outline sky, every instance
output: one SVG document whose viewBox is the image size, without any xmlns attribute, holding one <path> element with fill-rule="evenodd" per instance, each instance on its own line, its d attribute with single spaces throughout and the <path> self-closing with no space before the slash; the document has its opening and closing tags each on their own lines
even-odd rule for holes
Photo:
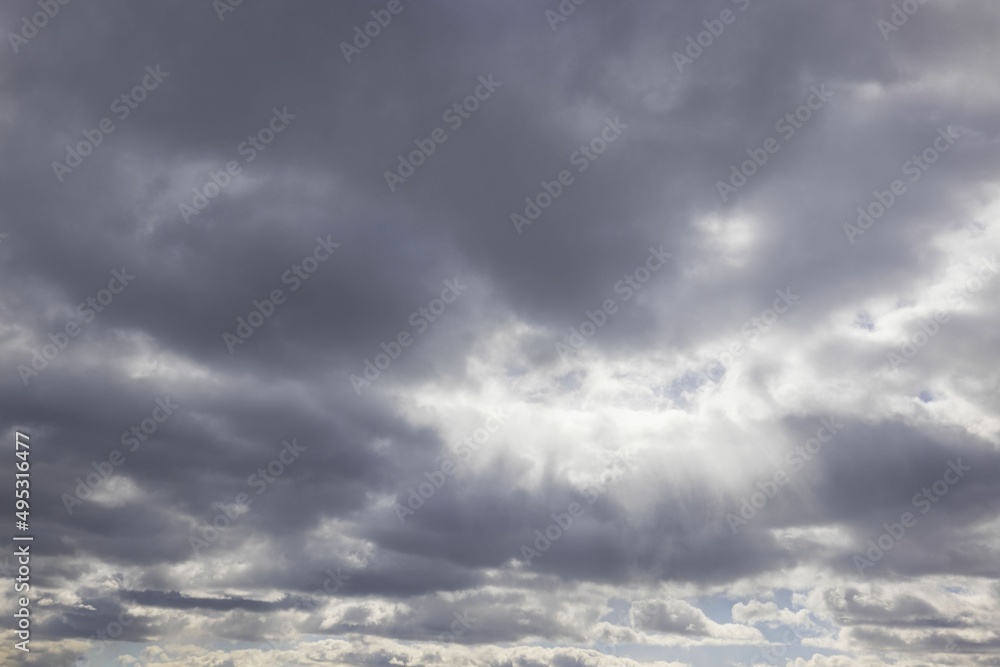
<svg viewBox="0 0 1000 667">
<path fill-rule="evenodd" d="M 448 0 L 159 2 L 10 0 L 0 10 L 0 418 L 3 495 L 15 510 L 16 433 L 30 438 L 30 527 L 8 533 L 32 536 L 28 587 L 3 586 L 3 665 L 151 667 L 342 666 L 649 667 L 980 667 L 1000 665 L 1000 228 L 1000 6 L 991 0 L 659 0 Z M 0 563 L 8 582 L 19 572 L 14 540 Z M 30 644 L 17 631 L 22 596 L 30 609 Z"/>
</svg>

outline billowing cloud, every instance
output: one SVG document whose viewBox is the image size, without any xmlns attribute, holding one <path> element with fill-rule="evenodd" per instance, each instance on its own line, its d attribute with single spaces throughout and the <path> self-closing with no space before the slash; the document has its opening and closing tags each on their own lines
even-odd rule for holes
<svg viewBox="0 0 1000 667">
<path fill-rule="evenodd" d="M 31 654 L 18 651 L 15 630 L 1 630 L 2 654 L 11 664 L 234 665 L 273 664 L 563 666 L 786 664 L 798 667 L 994 665 L 1000 655 L 997 514 L 1000 504 L 999 263 L 1000 84 L 996 74 L 1000 9 L 988 0 L 793 2 L 415 2 L 67 3 L 17 0 L 0 7 L 7 56 L 0 61 L 0 280 L 0 397 L 4 438 L 30 435 Z M 0 600 L 5 615 L 22 606 L 10 589 Z M 6 497 L 14 499 L 14 466 L 4 466 Z M 12 578 L 20 565 L 12 554 L 0 566 Z"/>
</svg>

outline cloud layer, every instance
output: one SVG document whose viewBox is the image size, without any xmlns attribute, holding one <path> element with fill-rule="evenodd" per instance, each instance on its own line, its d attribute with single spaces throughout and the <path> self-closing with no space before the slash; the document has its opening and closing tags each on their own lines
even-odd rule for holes
<svg viewBox="0 0 1000 667">
<path fill-rule="evenodd" d="M 1000 654 L 1000 377 L 999 364 L 1000 83 L 996 74 L 1000 10 L 988 0 L 818 3 L 723 0 L 702 3 L 266 2 L 45 4 L 17 1 L 0 8 L 8 52 L 0 65 L 0 278 L 0 397 L 4 434 L 31 434 L 32 653 L 16 651 L 14 631 L 0 632 L 9 664 L 224 665 L 709 665 L 994 665 Z"/>
</svg>

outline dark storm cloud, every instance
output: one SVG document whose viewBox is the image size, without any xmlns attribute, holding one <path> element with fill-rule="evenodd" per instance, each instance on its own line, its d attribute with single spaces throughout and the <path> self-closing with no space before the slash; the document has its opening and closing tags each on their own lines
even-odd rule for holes
<svg viewBox="0 0 1000 667">
<path fill-rule="evenodd" d="M 855 589 L 845 591 L 842 599 L 845 604 L 838 604 L 841 600 L 835 600 L 830 606 L 843 616 L 837 618 L 839 623 L 846 625 L 876 624 L 885 627 L 924 626 L 931 627 L 955 627 L 968 624 L 958 620 L 948 619 L 926 601 L 911 595 L 902 595 L 895 599 L 889 607 L 863 602 L 859 591 Z"/>
<path fill-rule="evenodd" d="M 82 604 L 71 609 L 59 604 L 55 609 L 56 614 L 42 622 L 41 630 L 47 638 L 93 638 L 96 632 L 104 631 L 100 638 L 116 637 L 124 641 L 145 642 L 157 636 L 159 628 L 147 618 L 135 616 L 121 603 L 128 598 L 124 596 L 99 597 L 94 591 L 81 590 Z"/>
<path fill-rule="evenodd" d="M 215 599 L 191 597 L 176 592 L 150 591 L 123 591 L 122 598 L 145 606 L 164 607 L 176 609 L 191 609 L 196 608 L 220 611 L 227 611 L 238 609 L 260 612 L 295 608 L 297 601 L 293 599 L 271 602 L 234 597 Z"/>
<path fill-rule="evenodd" d="M 40 444 L 33 452 L 33 506 L 42 590 L 59 596 L 39 624 L 50 638 L 87 638 L 126 608 L 149 612 L 123 638 L 158 643 L 205 615 L 219 637 L 250 641 L 307 595 L 321 604 L 302 626 L 314 633 L 435 641 L 466 607 L 483 620 L 459 644 L 544 640 L 583 643 L 599 617 L 594 602 L 561 598 L 610 586 L 737 587 L 797 567 L 854 582 L 853 557 L 959 457 L 972 468 L 868 574 L 866 583 L 938 576 L 996 577 L 996 549 L 985 536 L 1000 499 L 997 452 L 989 430 L 1000 396 L 984 389 L 996 360 L 994 283 L 959 308 L 939 338 L 895 376 L 878 372 L 896 341 L 883 334 L 963 253 L 937 240 L 967 232 L 989 258 L 986 212 L 997 173 L 996 7 L 986 2 L 928 4 L 885 39 L 876 22 L 893 13 L 893 2 L 583 3 L 554 29 L 545 13 L 558 3 L 409 2 L 347 63 L 341 45 L 387 3 L 245 2 L 219 17 L 213 4 L 147 2 L 70 3 L 0 62 L 0 234 L 3 430 L 27 429 Z M 989 626 L 912 595 L 876 608 L 852 593 L 838 623 L 865 645 L 905 646 L 898 629 L 963 630 Z M 458 424 L 513 405 L 521 411 L 480 457 L 454 474 L 402 525 L 391 510 L 453 451 Z M 782 460 L 778 442 L 802 443 L 835 411 L 846 428 L 738 532 L 725 519 Z M 652 245 L 673 256 L 569 362 L 554 345 L 616 292 L 618 282 L 642 265 Z M 755 350 L 714 382 L 702 378 L 706 349 L 746 340 L 742 326 L 767 308 L 781 288 L 801 297 Z M 590 444 L 634 449 L 637 469 L 590 504 L 570 457 Z M 924 390 L 956 410 L 977 410 L 976 431 L 928 432 L 894 414 Z M 716 638 L 700 609 L 663 602 L 646 629 L 674 638 Z M 584 514 L 528 566 L 520 551 L 574 502 L 586 504 Z M 850 239 L 844 228 L 898 177 L 908 188 L 870 229 Z M 680 72 L 673 56 L 727 8 L 737 17 Z M 437 129 L 448 137 L 391 192 L 385 176 Z M 723 200 L 718 187 L 771 136 L 781 148 Z M 278 288 L 285 298 L 244 341 L 228 348 L 224 337 Z M 414 340 L 360 392 L 350 383 L 404 331 Z M 52 169 L 106 117 L 115 127 L 68 173 Z M 468 286 L 424 331 L 411 319 L 440 295 L 447 279 Z M 573 177 L 520 235 L 511 219 L 557 183 L 562 169 Z M 915 182 L 903 164 L 933 145 L 940 132 L 957 139 Z M 126 440 L 167 398 L 181 405 L 132 452 Z M 77 305 L 100 297 L 114 270 L 136 277 L 89 319 Z M 2 32 L 16 31 L 39 6 L 25 0 L 0 7 Z M 819 89 L 824 101 L 789 137 L 777 128 Z M 844 334 L 841 320 L 894 301 L 898 306 L 867 315 L 867 338 Z M 125 569 L 130 583 L 121 595 L 95 594 L 95 581 Z M 652 394 L 660 432 L 630 424 Z M 581 441 L 582 422 L 605 408 L 619 410 Z M 319 247 L 335 247 L 307 277 L 292 279 Z M 331 570 L 349 575 L 336 593 L 316 595 Z M 80 329 L 52 359 L 44 354 L 71 322 Z M 447 112 L 471 97 L 478 106 L 453 127 Z M 536 664 L 553 656 L 492 657 L 492 664 Z M 716 456 L 683 448 L 701 436 L 711 439 Z M 274 141 L 249 151 L 249 137 L 269 128 Z M 633 372 L 641 379 L 623 389 L 601 389 Z M 953 639 L 971 652 L 989 649 L 957 633 Z M 579 158 L 608 128 L 597 158 Z M 220 193 L 195 206 L 214 176 Z M 292 440 L 304 449 L 291 460 L 279 458 Z M 771 436 L 759 450 L 748 444 L 761 428 Z M 600 664 L 565 652 L 564 664 Z M 125 460 L 103 475 L 115 449 Z M 121 109 L 138 84 L 143 99 Z M 811 531 L 836 533 L 836 547 Z"/>
</svg>

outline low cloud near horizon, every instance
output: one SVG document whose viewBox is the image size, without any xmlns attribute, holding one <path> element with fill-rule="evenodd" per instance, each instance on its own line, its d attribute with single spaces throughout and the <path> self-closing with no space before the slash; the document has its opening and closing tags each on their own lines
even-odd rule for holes
<svg viewBox="0 0 1000 667">
<path fill-rule="evenodd" d="M 16 0 L 0 6 L 0 172 L 0 399 L 5 440 L 3 487 L 14 513 L 15 432 L 31 436 L 31 653 L 19 650 L 14 617 L 21 593 L 5 588 L 0 663 L 12 665 L 221 666 L 361 665 L 627 667 L 848 667 L 986 667 L 1000 662 L 1000 171 L 1000 6 L 987 0 L 614 2 L 575 0 L 199 2 Z M 12 547 L 0 557 L 6 579 L 19 567 Z"/>
</svg>

